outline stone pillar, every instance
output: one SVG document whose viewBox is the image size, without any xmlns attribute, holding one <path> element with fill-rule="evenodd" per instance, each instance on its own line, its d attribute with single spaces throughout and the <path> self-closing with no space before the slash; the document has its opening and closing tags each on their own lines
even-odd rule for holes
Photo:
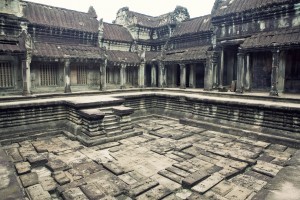
<svg viewBox="0 0 300 200">
<path fill-rule="evenodd" d="M 190 67 L 189 82 L 189 87 L 191 88 L 195 88 L 196 86 L 196 75 L 195 70 L 196 66 L 195 64 L 191 64 Z"/>
<path fill-rule="evenodd" d="M 216 87 L 217 83 L 217 71 L 218 57 L 218 53 L 215 51 L 209 51 L 211 52 L 207 52 L 207 57 L 205 69 L 204 86 L 204 90 L 212 90 L 215 85 Z"/>
<path fill-rule="evenodd" d="M 285 76 L 286 68 L 285 70 L 286 64 L 286 52 L 284 51 L 280 53 L 279 63 L 278 76 L 278 83 L 277 90 L 278 88 L 278 93 L 280 93 L 284 92 L 285 88 Z"/>
<path fill-rule="evenodd" d="M 237 74 L 236 91 L 238 93 L 243 93 L 244 89 L 244 83 L 243 85 L 244 79 L 243 80 L 244 74 L 244 70 L 245 58 L 245 54 L 240 52 L 237 55 L 238 59 L 237 68 Z"/>
<path fill-rule="evenodd" d="M 71 93 L 71 89 L 70 82 L 71 84 L 70 77 L 70 60 L 68 59 L 66 59 L 64 63 L 64 81 L 65 85 L 64 92 L 67 93 Z"/>
<path fill-rule="evenodd" d="M 182 89 L 186 89 L 186 65 L 184 64 L 180 64 L 180 88 Z"/>
<path fill-rule="evenodd" d="M 222 88 L 223 86 L 224 69 L 224 48 L 222 48 L 221 55 L 220 65 L 219 78 L 219 87 Z"/>
<path fill-rule="evenodd" d="M 124 63 L 121 64 L 120 73 L 120 87 L 121 89 L 125 89 L 126 88 L 125 83 L 126 85 L 126 64 Z"/>
<path fill-rule="evenodd" d="M 245 72 L 244 87 L 245 90 L 250 91 L 251 89 L 251 76 L 250 61 L 250 53 L 248 53 L 246 54 L 245 67 Z"/>
<path fill-rule="evenodd" d="M 145 86 L 145 62 L 142 62 L 140 65 L 139 72 L 139 76 L 138 81 L 139 79 L 138 83 L 139 81 L 139 86 L 140 88 L 144 88 Z"/>
<path fill-rule="evenodd" d="M 272 51 L 272 68 L 271 81 L 271 85 L 270 96 L 278 96 L 278 86 L 277 88 L 278 82 L 278 75 L 279 59 L 279 55 L 280 51 L 277 49 Z"/>
<path fill-rule="evenodd" d="M 31 95 L 31 82 L 30 71 L 31 57 L 30 55 L 26 55 L 25 59 L 22 60 L 22 72 L 23 88 L 23 95 L 26 96 Z"/>
<path fill-rule="evenodd" d="M 104 60 L 100 65 L 100 89 L 101 91 L 105 91 L 106 89 L 106 72 L 107 64 L 107 60 Z"/>
<path fill-rule="evenodd" d="M 157 73 L 155 64 L 152 64 L 151 67 L 151 87 L 157 87 L 157 82 L 156 77 L 157 79 Z"/>
<path fill-rule="evenodd" d="M 160 88 L 163 88 L 165 85 L 165 76 L 164 78 L 165 74 L 165 66 L 161 61 L 159 64 L 159 75 L 158 73 L 159 77 L 158 84 Z"/>
</svg>

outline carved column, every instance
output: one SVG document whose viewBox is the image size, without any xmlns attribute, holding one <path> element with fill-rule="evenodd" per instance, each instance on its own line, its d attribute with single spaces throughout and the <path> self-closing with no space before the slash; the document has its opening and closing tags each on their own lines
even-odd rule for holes
<svg viewBox="0 0 300 200">
<path fill-rule="evenodd" d="M 124 63 L 121 64 L 120 73 L 120 87 L 121 89 L 125 89 L 126 87 L 125 83 L 126 85 L 126 64 Z"/>
<path fill-rule="evenodd" d="M 105 91 L 106 89 L 106 73 L 107 63 L 107 59 L 105 59 L 100 65 L 100 89 L 101 91 Z"/>
<path fill-rule="evenodd" d="M 237 75 L 236 92 L 239 93 L 243 93 L 244 87 L 243 83 L 244 71 L 245 58 L 245 54 L 240 52 L 237 55 L 238 59 L 237 68 Z"/>
<path fill-rule="evenodd" d="M 68 59 L 66 59 L 64 63 L 64 81 L 65 85 L 64 92 L 67 93 L 71 93 L 71 89 L 70 82 L 71 84 L 70 77 L 70 60 Z"/>
<path fill-rule="evenodd" d="M 278 96 L 278 90 L 277 86 L 278 82 L 278 75 L 279 59 L 279 55 L 280 51 L 277 49 L 272 51 L 272 66 L 271 83 L 271 87 L 270 96 Z"/>
<path fill-rule="evenodd" d="M 164 87 L 166 83 L 165 82 L 165 66 L 161 61 L 159 64 L 159 82 L 158 84 L 160 88 L 163 88 Z"/>
<path fill-rule="evenodd" d="M 157 73 L 155 64 L 153 63 L 151 66 L 151 87 L 157 87 L 157 83 L 156 76 L 157 78 Z"/>
<path fill-rule="evenodd" d="M 186 65 L 184 64 L 180 64 L 180 87 L 181 89 L 185 89 L 186 87 Z"/>
<path fill-rule="evenodd" d="M 195 70 L 196 66 L 195 64 L 191 64 L 190 67 L 189 82 L 189 87 L 191 88 L 195 88 L 196 86 L 196 77 Z"/>
<path fill-rule="evenodd" d="M 30 72 L 31 56 L 30 54 L 27 54 L 25 58 L 22 61 L 22 71 L 23 87 L 23 95 L 26 96 L 31 95 L 31 83 Z"/>
<path fill-rule="evenodd" d="M 143 62 L 140 64 L 139 73 L 139 79 L 138 83 L 139 81 L 139 86 L 140 88 L 144 88 L 145 86 L 145 62 Z"/>
</svg>

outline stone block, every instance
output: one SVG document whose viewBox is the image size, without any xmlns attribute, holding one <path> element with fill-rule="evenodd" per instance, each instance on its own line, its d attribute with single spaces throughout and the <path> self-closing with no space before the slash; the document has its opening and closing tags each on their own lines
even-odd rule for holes
<svg viewBox="0 0 300 200">
<path fill-rule="evenodd" d="M 191 174 L 182 180 L 182 186 L 185 188 L 190 188 L 192 187 L 203 180 L 210 176 L 210 172 L 209 174 L 208 172 L 203 170 L 198 170 L 200 171 L 197 171 Z"/>
<path fill-rule="evenodd" d="M 78 111 L 80 115 L 89 120 L 101 120 L 105 117 L 105 113 L 101 111 L 98 109 L 83 109 Z"/>
<path fill-rule="evenodd" d="M 151 199 L 161 199 L 171 194 L 173 192 L 167 188 L 163 186 L 159 185 L 142 194 L 135 198 L 138 200 Z"/>
<path fill-rule="evenodd" d="M 276 175 L 283 167 L 273 164 L 262 161 L 257 161 L 257 164 L 251 169 L 254 171 L 267 175 L 272 177 L 276 176 Z"/>
<path fill-rule="evenodd" d="M 132 176 L 129 176 L 131 175 L 127 173 L 125 174 L 119 175 L 118 177 L 123 181 L 129 185 L 131 185 L 137 183 L 137 179 L 136 181 Z"/>
<path fill-rule="evenodd" d="M 27 159 L 29 162 L 33 167 L 44 166 L 48 161 L 48 160 L 44 155 L 38 154 L 36 155 L 32 155 L 27 158 Z"/>
<path fill-rule="evenodd" d="M 176 167 L 171 166 L 171 167 L 166 168 L 166 170 L 178 175 L 182 177 L 186 177 L 190 175 L 190 173 L 184 170 L 180 169 Z"/>
<path fill-rule="evenodd" d="M 247 198 L 253 191 L 243 187 L 239 186 L 235 186 L 225 197 L 228 199 L 235 200 L 243 200 L 247 199 Z"/>
<path fill-rule="evenodd" d="M 224 176 L 220 175 L 222 174 L 216 173 L 212 175 L 206 179 L 199 183 L 193 187 L 192 186 L 192 190 L 201 194 L 205 193 L 207 191 L 213 187 L 224 179 Z"/>
<path fill-rule="evenodd" d="M 38 184 L 39 182 L 37 173 L 33 172 L 26 174 L 20 176 L 20 179 L 22 183 L 23 187 L 26 187 Z"/>
<path fill-rule="evenodd" d="M 137 183 L 131 186 L 131 188 L 129 192 L 130 196 L 134 198 L 143 193 L 146 191 L 150 190 L 152 188 L 156 187 L 158 184 L 159 183 L 150 179 L 147 179 L 147 180 Z"/>
<path fill-rule="evenodd" d="M 49 159 L 48 163 L 46 163 L 47 169 L 48 167 L 51 171 L 55 172 L 53 171 L 61 171 L 66 170 L 70 168 L 66 163 L 59 159 Z"/>
<path fill-rule="evenodd" d="M 60 185 L 64 185 L 68 183 L 70 183 L 71 180 L 69 179 L 65 173 L 66 172 L 61 171 L 57 171 L 53 173 L 53 177 L 58 184 Z"/>
<path fill-rule="evenodd" d="M 72 188 L 62 193 L 63 198 L 66 200 L 89 200 L 89 198 L 82 192 L 80 188 L 76 187 L 77 188 Z"/>
<path fill-rule="evenodd" d="M 28 195 L 31 200 L 52 200 L 51 195 L 50 196 L 49 192 L 45 191 L 40 184 L 36 184 L 36 185 L 31 186 L 27 188 L 26 187 L 26 191 Z"/>
<path fill-rule="evenodd" d="M 103 163 L 104 168 L 105 168 L 110 171 L 116 175 L 120 175 L 124 173 L 124 170 L 123 169 L 112 162 L 106 162 L 108 163 Z"/>
<path fill-rule="evenodd" d="M 50 176 L 45 176 L 47 177 L 43 177 L 39 178 L 39 182 L 42 186 L 45 191 L 52 192 L 56 190 L 54 189 L 56 189 L 58 185 L 54 179 Z"/>
<path fill-rule="evenodd" d="M 30 163 L 26 162 L 18 162 L 20 163 L 15 163 L 15 167 L 17 171 L 18 174 L 21 175 L 27 173 L 31 171 L 31 167 Z"/>
<path fill-rule="evenodd" d="M 98 184 L 91 183 L 89 184 L 80 186 L 81 189 L 84 194 L 90 199 L 103 199 L 105 197 L 105 193 L 104 193 L 103 189 L 100 188 L 96 185 Z"/>
<path fill-rule="evenodd" d="M 222 196 L 224 196 L 228 194 L 236 185 L 233 183 L 226 180 L 224 180 L 222 181 L 212 188 L 212 191 Z"/>
</svg>

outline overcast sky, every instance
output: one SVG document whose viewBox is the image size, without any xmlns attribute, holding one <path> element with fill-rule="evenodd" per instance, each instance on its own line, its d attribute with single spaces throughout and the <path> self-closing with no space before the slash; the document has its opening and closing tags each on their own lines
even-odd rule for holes
<svg viewBox="0 0 300 200">
<path fill-rule="evenodd" d="M 29 1 L 70 9 L 84 12 L 88 11 L 89 6 L 93 6 L 97 12 L 98 18 L 103 18 L 105 22 L 111 22 L 115 19 L 117 11 L 121 8 L 127 6 L 130 10 L 152 16 L 156 16 L 170 12 L 174 10 L 177 5 L 179 5 L 187 8 L 191 17 L 191 18 L 200 16 L 205 15 L 210 13 L 214 2 L 214 0 L 79 0 L 81 1 L 75 0 L 26 0 Z"/>
</svg>

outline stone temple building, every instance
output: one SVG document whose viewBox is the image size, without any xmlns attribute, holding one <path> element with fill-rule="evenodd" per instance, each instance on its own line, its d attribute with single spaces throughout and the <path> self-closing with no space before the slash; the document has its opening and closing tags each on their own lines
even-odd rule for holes
<svg viewBox="0 0 300 200">
<path fill-rule="evenodd" d="M 203 88 L 207 90 L 217 89 L 241 92 L 256 91 L 264 91 L 274 95 L 284 92 L 291 93 L 298 93 L 300 86 L 299 80 L 300 74 L 298 64 L 299 52 L 298 48 L 299 38 L 299 1 L 269 1 L 257 2 L 237 0 L 233 1 L 216 1 L 210 15 L 198 17 L 190 19 L 187 9 L 179 6 L 169 13 L 154 17 L 135 12 L 126 7 L 122 8 L 117 12 L 116 19 L 112 24 L 97 20 L 97 14 L 92 7 L 85 13 L 29 2 L 16 0 L 1 1 L 1 58 L 1 73 L 0 90 L 1 94 L 22 94 L 27 95 L 45 92 L 66 92 L 88 90 L 102 90 L 118 88 L 142 88 L 146 87 L 173 88 Z"/>
<path fill-rule="evenodd" d="M 168 13 L 158 16 L 150 16 L 133 11 L 126 7 L 120 8 L 113 23 L 104 22 L 92 6 L 86 13 L 20 0 L 0 0 L 0 199 L 44 200 L 103 199 L 129 200 L 134 199 L 193 200 L 197 199 L 212 200 L 300 200 L 300 36 L 300 0 L 216 0 L 209 15 L 191 18 L 186 8 L 178 6 Z"/>
</svg>

